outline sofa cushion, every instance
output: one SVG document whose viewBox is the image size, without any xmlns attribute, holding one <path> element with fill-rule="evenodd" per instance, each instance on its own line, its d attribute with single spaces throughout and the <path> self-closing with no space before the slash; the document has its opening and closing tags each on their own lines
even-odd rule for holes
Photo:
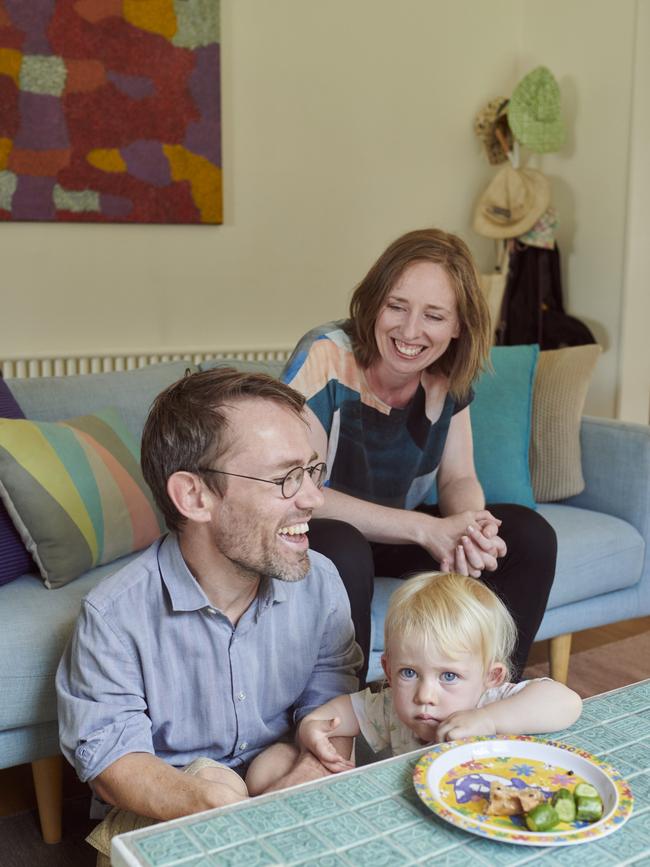
<svg viewBox="0 0 650 867">
<path fill-rule="evenodd" d="M 137 555 L 131 555 L 94 569 L 54 592 L 49 592 L 37 576 L 24 575 L 2 589 L 2 598 L 0 606 L 0 633 L 2 637 L 2 665 L 0 669 L 0 731 L 57 720 L 54 676 L 59 660 L 78 616 L 81 600 L 102 578 L 114 573 Z"/>
<path fill-rule="evenodd" d="M 168 363 L 154 364 L 136 370 L 83 375 L 18 379 L 8 379 L 7 383 L 27 418 L 38 421 L 54 421 L 79 415 L 93 413 L 108 406 L 115 407 L 120 414 L 125 425 L 137 443 L 141 440 L 142 430 L 151 404 L 156 396 L 167 386 L 183 376 L 187 369 L 194 371 L 198 369 L 195 365 L 185 361 L 176 361 Z"/>
<path fill-rule="evenodd" d="M 35 566 L 2 502 L 0 502 L 0 586 L 1 586 L 32 570 Z M 13 395 L 0 375 L 0 418 L 20 419 L 25 417 Z"/>
<path fill-rule="evenodd" d="M 162 532 L 162 524 L 139 466 L 139 448 L 114 409 L 58 422 L 34 422 L 26 420 L 0 420 L 0 496 L 41 572 L 47 587 L 55 588 L 67 583 L 92 567 L 112 562 L 119 557 L 147 546 Z"/>
<path fill-rule="evenodd" d="M 550 502 L 568 498 L 583 491 L 585 486 L 581 462 L 580 428 L 582 414 L 591 376 L 602 349 L 597 343 L 540 352 L 534 384 L 530 465 L 534 495 L 537 502 Z"/>
<path fill-rule="evenodd" d="M 532 391 L 539 350 L 538 345 L 492 347 L 491 356 L 494 374 L 485 371 L 475 386 L 475 398 L 470 406 L 476 471 L 484 491 L 487 503 L 515 503 L 535 509 L 529 466 L 529 450 L 531 426 Z"/>
<path fill-rule="evenodd" d="M 199 369 L 204 370 L 225 367 L 233 367 L 243 372 L 262 372 L 279 379 L 285 364 L 283 361 L 271 360 L 266 361 L 260 360 L 245 360 L 233 358 L 223 358 L 221 359 L 213 359 L 199 364 Z"/>
<path fill-rule="evenodd" d="M 537 510 L 554 527 L 558 541 L 558 554 L 555 580 L 549 597 L 548 610 L 557 607 L 635 585 L 639 580 L 643 567 L 645 547 L 641 534 L 630 524 L 619 518 L 603 513 L 561 504 L 541 504 Z"/>
</svg>

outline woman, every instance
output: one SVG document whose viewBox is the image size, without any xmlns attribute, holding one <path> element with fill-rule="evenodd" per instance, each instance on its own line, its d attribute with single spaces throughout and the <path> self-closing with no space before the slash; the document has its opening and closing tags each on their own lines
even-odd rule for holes
<svg viewBox="0 0 650 867">
<path fill-rule="evenodd" d="M 538 513 L 517 505 L 491 505 L 488 510 L 474 467 L 469 403 L 473 400 L 472 384 L 488 360 L 491 332 L 488 309 L 479 286 L 479 276 L 469 250 L 460 238 L 434 228 L 410 232 L 391 243 L 353 293 L 349 319 L 313 329 L 300 341 L 285 368 L 283 379 L 306 396 L 314 445 L 319 455 L 326 456 L 329 471 L 324 505 L 316 518 L 339 519 L 311 523 L 311 546 L 336 562 L 347 588 L 358 638 L 367 660 L 373 575 L 407 577 L 409 573 L 440 568 L 483 579 L 503 599 L 518 625 L 518 645 L 514 661 L 518 678 L 544 612 L 555 572 L 556 542 L 554 531 Z M 423 504 L 434 488 L 437 492 L 437 506 Z M 353 536 L 343 522 L 353 525 L 364 538 Z"/>
</svg>

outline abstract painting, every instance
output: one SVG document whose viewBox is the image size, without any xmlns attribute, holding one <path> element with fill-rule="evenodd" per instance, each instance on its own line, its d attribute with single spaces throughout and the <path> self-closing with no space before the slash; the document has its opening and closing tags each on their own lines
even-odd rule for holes
<svg viewBox="0 0 650 867">
<path fill-rule="evenodd" d="M 215 224 L 222 223 L 219 0 L 0 0 L 0 220 L 25 221 Z"/>
</svg>

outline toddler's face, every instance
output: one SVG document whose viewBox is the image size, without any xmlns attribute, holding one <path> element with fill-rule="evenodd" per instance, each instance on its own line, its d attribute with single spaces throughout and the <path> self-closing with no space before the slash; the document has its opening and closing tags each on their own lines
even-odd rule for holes
<svg viewBox="0 0 650 867">
<path fill-rule="evenodd" d="M 488 687 L 498 685 L 503 678 L 503 666 L 496 666 L 486 673 L 480 653 L 463 652 L 453 658 L 444 654 L 431 641 L 426 645 L 416 638 L 398 638 L 390 642 L 389 652 L 382 657 L 382 664 L 392 691 L 393 704 L 398 717 L 423 743 L 429 743 L 434 739 L 438 724 L 455 712 L 475 708 L 482 694 Z"/>
</svg>

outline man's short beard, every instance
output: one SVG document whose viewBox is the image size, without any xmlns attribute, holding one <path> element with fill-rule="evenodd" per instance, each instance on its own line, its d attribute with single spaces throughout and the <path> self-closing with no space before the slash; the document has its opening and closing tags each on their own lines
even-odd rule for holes
<svg viewBox="0 0 650 867">
<path fill-rule="evenodd" d="M 293 549 L 289 543 L 279 540 L 277 533 L 272 536 L 255 537 L 259 532 L 257 516 L 251 515 L 242 520 L 238 515 L 227 509 L 219 525 L 213 528 L 213 537 L 215 546 L 237 569 L 240 575 L 245 579 L 256 580 L 266 577 L 290 583 L 303 580 L 310 569 L 308 550 Z"/>
<path fill-rule="evenodd" d="M 274 563 L 273 571 L 269 573 L 269 577 L 285 582 L 292 583 L 304 580 L 310 569 L 310 563 L 307 551 L 304 554 L 296 564 L 290 567 L 285 564 L 277 567 Z"/>
<path fill-rule="evenodd" d="M 292 564 L 271 558 L 269 562 L 253 567 L 248 563 L 232 559 L 231 562 L 235 565 L 242 576 L 254 580 L 266 578 L 279 580 L 288 583 L 294 583 L 304 580 L 311 567 L 307 551 L 305 551 L 298 561 Z"/>
</svg>

